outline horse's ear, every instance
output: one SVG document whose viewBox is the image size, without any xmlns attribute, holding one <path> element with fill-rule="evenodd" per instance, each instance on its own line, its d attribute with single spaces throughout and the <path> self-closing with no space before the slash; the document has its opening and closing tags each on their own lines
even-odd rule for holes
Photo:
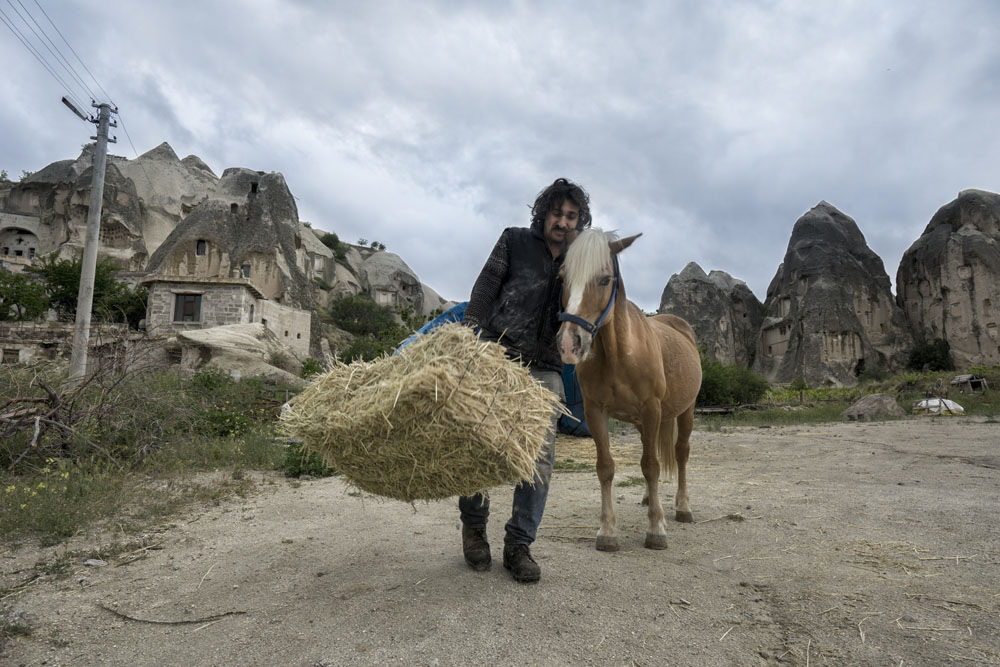
<svg viewBox="0 0 1000 667">
<path fill-rule="evenodd" d="M 640 233 L 635 235 L 621 239 L 616 240 L 609 242 L 609 247 L 613 256 L 619 253 L 630 246 L 642 233 Z"/>
</svg>

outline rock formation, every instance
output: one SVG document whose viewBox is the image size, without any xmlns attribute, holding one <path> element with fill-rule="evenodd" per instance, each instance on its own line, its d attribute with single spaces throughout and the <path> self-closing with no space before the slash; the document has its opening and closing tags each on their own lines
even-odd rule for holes
<svg viewBox="0 0 1000 667">
<path fill-rule="evenodd" d="M 881 260 L 869 247 L 855 221 L 824 201 L 803 215 L 795 224 L 784 259 L 768 289 L 754 370 L 770 382 L 790 382 L 800 375 L 811 385 L 853 385 L 866 366 L 900 367 L 913 342 L 902 312 L 893 301 L 889 279 Z"/>
<path fill-rule="evenodd" d="M 32 232 L 39 256 L 55 252 L 60 257 L 72 257 L 82 252 L 86 231 L 90 201 L 93 155 L 93 147 L 88 145 L 76 160 L 64 160 L 52 163 L 13 186 L 2 203 L 3 213 L 24 218 L 25 224 L 17 223 L 17 227 Z M 100 256 L 110 258 L 125 270 L 140 271 L 149 257 L 142 233 L 143 226 L 140 200 L 133 182 L 121 173 L 116 160 L 108 159 L 106 171 L 100 230 Z"/>
<path fill-rule="evenodd" d="M 870 394 L 861 398 L 843 412 L 842 416 L 851 421 L 870 421 L 905 416 L 906 412 L 896 401 L 895 396 L 886 394 Z"/>
<path fill-rule="evenodd" d="M 174 345 L 179 349 L 182 369 L 192 371 L 204 368 L 220 369 L 230 373 L 237 372 L 245 376 L 262 376 L 277 383 L 301 387 L 304 383 L 301 377 L 284 369 L 275 368 L 269 361 L 285 354 L 285 350 L 274 333 L 260 324 L 234 324 L 178 333 Z"/>
<path fill-rule="evenodd" d="M 442 307 L 444 303 L 438 294 L 421 283 L 409 266 L 396 254 L 384 251 L 373 251 L 363 261 L 359 275 L 362 283 L 367 291 L 379 304 L 402 308 L 411 307 L 415 313 L 425 316 Z"/>
<path fill-rule="evenodd" d="M 757 339 L 762 313 L 762 305 L 744 282 L 734 278 L 724 271 L 713 270 L 707 275 L 697 263 L 691 262 L 678 274 L 672 275 L 663 291 L 658 312 L 674 314 L 688 321 L 696 332 L 699 345 L 705 345 L 706 354 L 725 364 L 751 365 L 757 349 Z"/>
<path fill-rule="evenodd" d="M 997 331 L 1000 320 L 1000 195 L 978 190 L 964 190 L 957 198 L 937 211 L 918 240 L 904 253 L 897 275 L 897 303 L 906 312 L 917 338 L 928 342 L 940 338 L 949 342 L 954 363 L 961 369 L 971 364 L 1000 364 L 1000 336 Z"/>
<path fill-rule="evenodd" d="M 146 269 L 151 274 L 166 276 L 205 277 L 227 277 L 238 275 L 248 278 L 264 297 L 282 304 L 308 309 L 314 304 L 311 282 L 299 263 L 299 251 L 302 247 L 297 207 L 281 173 L 267 173 L 238 168 L 231 168 L 224 171 L 215 191 L 176 227 L 152 256 Z"/>
<path fill-rule="evenodd" d="M 113 162 L 122 174 L 131 180 L 142 203 L 142 236 L 149 253 L 153 253 L 182 219 L 186 217 L 196 205 L 207 199 L 215 189 L 219 179 L 201 159 L 193 155 L 180 160 L 170 145 L 165 142 L 133 160 L 115 158 Z"/>
</svg>

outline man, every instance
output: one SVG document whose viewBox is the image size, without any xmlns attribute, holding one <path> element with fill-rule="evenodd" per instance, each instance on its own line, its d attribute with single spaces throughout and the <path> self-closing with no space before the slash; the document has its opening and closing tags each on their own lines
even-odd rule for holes
<svg viewBox="0 0 1000 667">
<path fill-rule="evenodd" d="M 561 360 L 555 343 L 560 306 L 560 283 L 558 275 L 566 249 L 579 232 L 591 224 L 588 194 L 579 186 L 561 177 L 539 194 L 532 208 L 531 227 L 512 227 L 504 230 L 475 283 L 463 320 L 464 325 L 479 328 L 482 339 L 497 341 L 506 348 L 508 355 L 528 367 L 533 377 L 562 398 Z M 535 485 L 521 483 L 514 490 L 512 514 L 505 528 L 503 565 L 519 583 L 537 582 L 542 571 L 529 553 L 544 511 L 554 460 L 556 417 L 554 413 L 552 423 L 536 465 Z M 489 498 L 482 495 L 460 498 L 464 559 L 476 571 L 490 569 L 492 558 L 486 535 L 486 526 L 489 514 Z"/>
</svg>

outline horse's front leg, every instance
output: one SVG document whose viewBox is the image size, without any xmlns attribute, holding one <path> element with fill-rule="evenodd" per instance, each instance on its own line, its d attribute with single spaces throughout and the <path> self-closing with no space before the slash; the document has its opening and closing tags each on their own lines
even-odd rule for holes
<svg viewBox="0 0 1000 667">
<path fill-rule="evenodd" d="M 646 483 L 646 493 L 644 499 L 648 505 L 648 515 L 649 525 L 646 535 L 644 546 L 651 549 L 664 549 L 668 546 L 663 518 L 663 511 L 658 492 L 658 484 L 661 467 L 658 457 L 658 444 L 660 433 L 661 407 L 659 401 L 650 400 L 644 405 L 641 416 L 642 426 L 640 431 L 643 448 L 641 466 Z"/>
<path fill-rule="evenodd" d="M 616 517 L 612 497 L 612 485 L 615 469 L 615 464 L 610 452 L 610 446 L 607 414 L 602 410 L 588 407 L 585 402 L 585 419 L 595 443 L 597 458 L 597 473 L 601 488 L 601 504 L 600 525 L 596 540 L 596 549 L 603 551 L 617 551 L 619 547 L 616 526 Z"/>
</svg>

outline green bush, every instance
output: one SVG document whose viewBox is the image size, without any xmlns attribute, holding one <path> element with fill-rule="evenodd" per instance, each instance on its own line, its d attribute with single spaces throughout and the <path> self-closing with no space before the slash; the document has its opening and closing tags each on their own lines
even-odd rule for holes
<svg viewBox="0 0 1000 667">
<path fill-rule="evenodd" d="M 356 295 L 348 295 L 333 302 L 330 307 L 330 312 L 334 322 L 338 327 L 355 335 L 376 335 L 397 325 L 392 309 L 387 306 L 378 305 L 369 295 L 363 293 Z"/>
<path fill-rule="evenodd" d="M 726 365 L 706 355 L 701 351 L 702 383 L 696 405 L 719 405 L 748 404 L 757 402 L 765 395 L 770 385 L 763 379 L 744 366 L 738 364 Z"/>
<path fill-rule="evenodd" d="M 918 344 L 909 352 L 908 367 L 913 370 L 938 371 L 949 371 L 954 370 L 954 363 L 950 354 L 950 346 L 948 342 L 940 338 L 931 342 Z"/>
<path fill-rule="evenodd" d="M 321 456 L 315 452 L 306 450 L 300 442 L 290 441 L 285 448 L 284 462 L 282 469 L 287 477 L 300 477 L 304 475 L 310 475 L 314 477 L 325 477 L 337 474 L 334 469 L 326 465 Z"/>
<path fill-rule="evenodd" d="M 144 286 L 132 287 L 115 279 L 114 274 L 120 269 L 109 258 L 99 259 L 95 267 L 94 289 L 92 309 L 96 320 L 107 322 L 127 322 L 131 328 L 137 328 L 139 321 L 145 317 L 148 292 Z M 73 259 L 56 259 L 53 255 L 43 259 L 40 266 L 28 267 L 28 271 L 38 276 L 44 285 L 50 305 L 63 320 L 75 317 L 83 262 L 81 255 Z"/>
<path fill-rule="evenodd" d="M 42 316 L 50 304 L 43 284 L 30 279 L 23 274 L 0 273 L 0 321 L 29 321 L 34 320 Z"/>
<path fill-rule="evenodd" d="M 319 360 L 310 357 L 303 362 L 301 370 L 301 376 L 304 378 L 308 378 L 323 373 L 325 369 Z"/>
</svg>

